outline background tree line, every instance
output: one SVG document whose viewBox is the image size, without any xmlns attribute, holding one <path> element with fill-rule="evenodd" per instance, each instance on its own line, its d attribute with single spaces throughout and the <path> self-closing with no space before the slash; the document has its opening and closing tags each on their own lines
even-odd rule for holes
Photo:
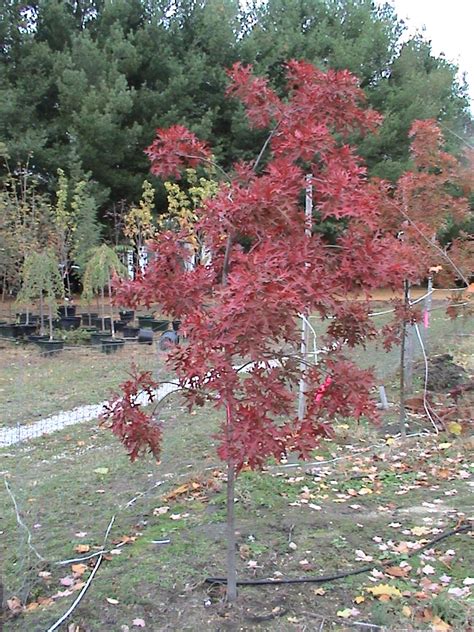
<svg viewBox="0 0 474 632">
<path fill-rule="evenodd" d="M 116 243 L 122 215 L 140 198 L 144 179 L 150 179 L 144 148 L 151 142 L 155 129 L 181 122 L 214 147 L 219 161 L 226 167 L 237 159 L 253 156 L 263 140 L 260 133 L 249 129 L 242 106 L 225 99 L 226 68 L 238 60 L 254 64 L 257 73 L 268 75 L 277 92 L 283 89 L 285 59 L 304 58 L 323 68 L 347 68 L 359 77 L 371 105 L 386 117 L 380 133 L 357 143 L 371 174 L 394 180 L 409 167 L 409 129 L 414 119 L 435 118 L 443 125 L 449 149 L 458 154 L 472 129 L 466 87 L 457 80 L 457 67 L 432 54 L 430 43 L 417 36 L 400 43 L 405 26 L 389 5 L 378 8 L 369 0 L 270 0 L 241 7 L 238 0 L 42 0 L 27 3 L 16 0 L 4 0 L 0 20 L 0 137 L 10 170 L 3 168 L 4 187 L 12 187 L 11 174 L 27 171 L 38 195 L 50 194 L 57 207 L 58 168 L 69 181 L 70 199 L 81 182 L 82 220 L 88 227 L 81 241 L 97 241 L 96 215 Z M 161 182 L 151 177 L 157 210 L 166 209 L 166 194 Z"/>
</svg>

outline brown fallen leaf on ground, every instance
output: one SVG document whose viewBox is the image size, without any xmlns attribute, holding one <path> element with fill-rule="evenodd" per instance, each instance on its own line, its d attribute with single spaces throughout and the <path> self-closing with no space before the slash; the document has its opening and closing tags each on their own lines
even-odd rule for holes
<svg viewBox="0 0 474 632">
<path fill-rule="evenodd" d="M 167 494 L 163 496 L 163 500 L 166 502 L 174 499 L 187 493 L 191 491 L 196 491 L 201 489 L 203 486 L 195 481 L 190 481 L 189 483 L 185 483 L 176 488 Z"/>
<path fill-rule="evenodd" d="M 74 549 L 74 551 L 80 554 L 86 553 L 90 551 L 90 545 L 84 544 L 78 544 Z"/>
<path fill-rule="evenodd" d="M 7 606 L 10 611 L 14 614 L 20 614 L 23 610 L 23 606 L 19 598 L 15 596 L 14 596 L 9 599 L 7 599 Z"/>
<path fill-rule="evenodd" d="M 393 566 L 386 569 L 385 572 L 389 575 L 393 577 L 406 577 L 409 573 L 409 568 L 402 568 L 398 566 Z"/>
<path fill-rule="evenodd" d="M 77 564 L 72 564 L 71 569 L 72 567 L 72 571 L 75 575 L 80 576 L 89 568 L 86 564 L 79 563 Z"/>
</svg>

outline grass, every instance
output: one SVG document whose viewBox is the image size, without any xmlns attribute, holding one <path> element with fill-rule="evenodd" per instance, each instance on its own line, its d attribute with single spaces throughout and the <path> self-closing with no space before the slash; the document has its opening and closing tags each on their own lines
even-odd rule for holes
<svg viewBox="0 0 474 632">
<path fill-rule="evenodd" d="M 98 347 L 80 346 L 66 349 L 54 358 L 42 358 L 37 348 L 31 345 L 23 345 L 0 339 L 0 427 L 29 423 L 50 415 L 82 405 L 97 403 L 108 398 L 111 392 L 127 377 L 132 361 L 144 368 L 159 373 L 161 378 L 166 376 L 162 361 L 158 360 L 154 346 L 130 344 L 113 356 L 103 355 Z M 395 348 L 388 354 L 371 341 L 366 349 L 358 348 L 349 352 L 362 367 L 376 366 L 378 379 L 386 385 L 390 393 L 391 381 L 399 366 L 399 349 Z M 433 311 L 430 336 L 431 347 L 444 350 L 457 347 L 465 339 L 452 335 L 458 328 L 467 333 L 472 330 L 472 322 L 454 323 L 445 317 L 444 310 Z M 320 336 L 325 332 L 326 324 L 313 317 L 312 324 Z M 380 328 L 389 320 L 390 316 L 381 316 L 376 321 Z M 416 357 L 421 357 L 419 348 Z"/>
<path fill-rule="evenodd" d="M 110 395 L 128 375 L 133 361 L 142 368 L 164 375 L 163 364 L 159 359 L 154 345 L 125 344 L 125 348 L 110 356 L 102 353 L 99 346 L 79 346 L 66 349 L 55 357 L 43 357 L 35 346 L 15 343 L 0 339 L 0 427 L 29 423 L 58 412 L 71 409 L 77 406 L 98 403 L 107 399 Z"/>
<path fill-rule="evenodd" d="M 388 412 L 380 429 L 345 422 L 337 424 L 337 442 L 324 441 L 313 457 L 318 462 L 344 457 L 321 465 L 313 476 L 303 467 L 285 468 L 273 466 L 263 473 L 242 472 L 237 481 L 236 502 L 239 577 L 301 577 L 354 569 L 367 563 L 357 552 L 400 568 L 405 561 L 411 568 L 405 577 L 356 575 L 330 583 L 241 588 L 239 603 L 231 610 L 224 605 L 222 588 L 202 583 L 205 577 L 225 574 L 225 480 L 214 450 L 219 419 L 214 408 L 204 408 L 189 416 L 175 394 L 164 401 L 159 412 L 165 430 L 161 463 L 148 458 L 130 464 L 123 450 L 109 431 L 89 422 L 0 452 L 0 468 L 17 500 L 22 518 L 32 532 L 32 542 L 45 561 L 38 560 L 27 544 L 25 532 L 18 525 L 10 496 L 0 487 L 0 551 L 5 597 L 18 597 L 29 610 L 4 621 L 4 632 L 45 631 L 68 607 L 78 592 L 68 593 L 62 581 L 73 578 L 71 563 L 59 567 L 55 562 L 76 557 L 75 547 L 86 544 L 93 551 L 101 547 L 111 516 L 116 515 L 109 541 L 115 551 L 102 562 L 89 590 L 70 620 L 76 632 L 135 629 L 132 621 L 143 619 L 150 630 L 269 630 L 280 632 L 320 629 L 343 630 L 356 620 L 392 629 L 432 629 L 437 616 L 446 629 L 465 630 L 473 623 L 468 599 L 448 592 L 449 588 L 463 589 L 474 562 L 468 533 L 456 535 L 424 552 L 423 558 L 394 550 L 394 545 L 426 541 L 470 516 L 469 443 L 464 435 L 409 439 L 406 443 L 385 442 L 385 433 L 395 425 L 397 412 Z M 95 350 L 79 348 L 50 360 L 20 346 L 9 348 L 7 360 L 0 369 L 2 397 L 9 397 L 7 425 L 81 404 L 106 399 L 109 389 L 123 379 L 132 359 L 151 369 L 157 365 L 153 347 L 128 347 L 121 355 L 105 356 Z M 382 583 L 401 592 L 384 602 L 366 590 Z M 172 498 L 167 497 L 184 483 L 195 483 L 197 488 Z M 474 369 L 466 344 L 460 355 L 470 372 Z M 93 560 L 74 583 L 90 577 Z M 426 579 L 439 586 L 438 592 L 428 589 Z M 439 580 L 444 574 L 452 578 L 446 586 Z M 340 614 L 355 608 L 360 612 L 345 617 Z M 65 389 L 65 402 L 58 396 Z M 169 538 L 170 544 L 155 543 Z"/>
<path fill-rule="evenodd" d="M 3 520 L 0 544 L 6 597 L 18 596 L 23 602 L 33 604 L 65 590 L 60 578 L 71 577 L 71 564 L 59 567 L 53 562 L 74 557 L 77 544 L 100 547 L 112 514 L 117 516 L 109 540 L 117 546 L 125 535 L 134 539 L 103 561 L 90 589 L 70 620 L 83 631 L 119 630 L 141 618 L 151 630 L 227 629 L 293 631 L 318 628 L 324 617 L 326 629 L 345 630 L 345 620 L 336 613 L 355 607 L 354 598 L 362 596 L 355 619 L 394 628 L 430 629 L 430 622 L 422 620 L 424 610 L 459 629 L 466 629 L 470 615 L 467 602 L 447 594 L 447 589 L 420 601 L 421 568 L 429 564 L 435 569 L 433 580 L 448 572 L 453 586 L 461 587 L 474 562 L 465 533 L 437 545 L 427 560 L 379 549 L 381 543 L 430 539 L 432 530 L 451 528 L 465 515 L 470 500 L 468 483 L 462 472 L 468 472 L 468 451 L 463 437 L 411 439 L 405 445 L 391 444 L 321 466 L 315 476 L 308 476 L 304 468 L 272 468 L 263 473 L 243 472 L 236 483 L 239 577 L 297 577 L 355 568 L 366 562 L 357 560 L 357 549 L 376 559 L 391 558 L 395 566 L 409 559 L 412 570 L 404 579 L 387 576 L 372 583 L 365 574 L 321 585 L 312 584 L 241 588 L 239 604 L 230 610 L 224 607 L 222 590 L 202 583 L 206 576 L 223 576 L 225 555 L 225 512 L 224 477 L 215 455 L 212 436 L 219 424 L 215 410 L 206 408 L 189 416 L 175 395 L 164 402 L 160 413 L 164 426 L 163 460 L 157 465 L 150 457 L 131 465 L 110 432 L 90 423 L 0 453 L 0 464 L 44 562 L 37 560 L 26 545 L 24 533 L 17 525 L 10 497 L 2 490 L 0 494 L 0 510 Z M 39 606 L 5 622 L 5 631 L 46 630 L 67 608 L 77 593 L 55 598 L 51 605 Z M 355 449 L 362 450 L 382 438 L 362 426 L 352 436 L 352 450 L 347 447 L 347 428 L 338 427 L 338 443 L 324 442 L 313 458 L 327 460 L 328 455 L 345 456 Z M 401 596 L 384 603 L 369 594 L 367 588 L 382 583 L 399 589 Z M 190 480 L 200 485 L 194 491 L 169 499 L 168 494 Z M 417 537 L 408 530 L 429 527 L 430 534 Z M 451 548 L 456 553 L 447 566 L 441 557 Z M 129 500 L 148 488 L 130 507 L 124 508 Z M 169 506 L 165 514 L 153 510 Z M 170 544 L 152 543 L 169 538 Z M 88 578 L 90 566 L 82 576 Z"/>
</svg>

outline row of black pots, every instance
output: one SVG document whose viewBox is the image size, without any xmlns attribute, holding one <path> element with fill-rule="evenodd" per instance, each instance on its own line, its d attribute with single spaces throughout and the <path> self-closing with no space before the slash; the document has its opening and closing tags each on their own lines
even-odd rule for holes
<svg viewBox="0 0 474 632">
<path fill-rule="evenodd" d="M 34 324 L 39 323 L 40 319 L 40 316 L 38 315 L 23 313 L 18 313 L 17 315 L 16 313 L 17 323 L 20 324 Z"/>
<path fill-rule="evenodd" d="M 12 323 L 14 324 L 5 323 L 0 325 L 0 337 L 9 338 L 13 338 L 17 339 L 26 337 L 34 333 L 38 328 L 38 324 L 20 324 Z"/>
</svg>

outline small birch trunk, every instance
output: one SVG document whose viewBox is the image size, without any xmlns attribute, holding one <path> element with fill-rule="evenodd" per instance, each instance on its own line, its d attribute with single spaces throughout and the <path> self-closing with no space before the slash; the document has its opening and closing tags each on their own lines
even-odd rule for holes
<svg viewBox="0 0 474 632">
<path fill-rule="evenodd" d="M 110 275 L 109 273 L 108 280 L 108 287 L 109 305 L 110 309 L 111 329 L 111 334 L 112 338 L 115 338 L 114 317 L 113 313 L 112 296 L 112 284 Z"/>
<path fill-rule="evenodd" d="M 53 340 L 53 323 L 52 308 L 50 303 L 48 307 L 49 317 L 49 340 Z"/>
<path fill-rule="evenodd" d="M 104 289 L 102 286 L 101 291 L 101 311 L 102 327 L 102 331 L 105 331 L 105 304 Z"/>
<path fill-rule="evenodd" d="M 41 291 L 39 299 L 40 323 L 40 335 L 44 335 L 45 328 L 44 325 L 44 309 L 43 294 Z"/>
<path fill-rule="evenodd" d="M 406 363 L 405 359 L 406 343 L 406 338 L 407 326 L 405 318 L 402 323 L 401 342 L 400 371 L 400 432 L 403 439 L 406 439 L 406 431 L 405 424 L 406 420 L 405 401 L 405 373 Z M 406 307 L 409 301 L 409 285 L 408 281 L 404 281 L 404 301 Z"/>
</svg>

